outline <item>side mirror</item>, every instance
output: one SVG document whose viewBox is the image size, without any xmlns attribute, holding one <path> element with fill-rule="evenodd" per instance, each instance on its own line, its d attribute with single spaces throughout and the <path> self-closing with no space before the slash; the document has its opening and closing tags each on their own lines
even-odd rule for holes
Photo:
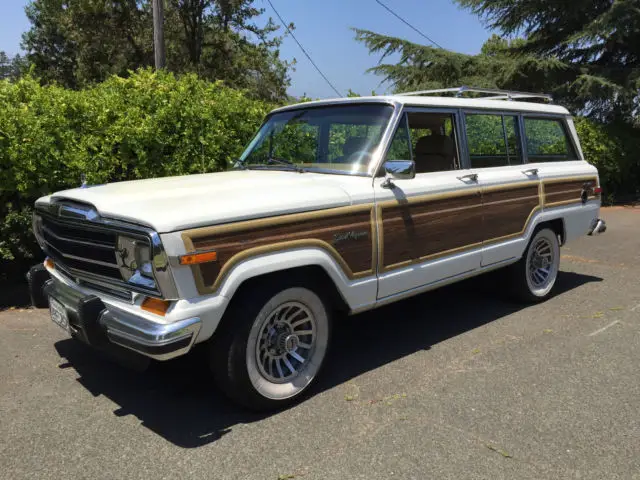
<svg viewBox="0 0 640 480">
<path fill-rule="evenodd" d="M 384 167 L 387 177 L 382 186 L 385 188 L 391 188 L 394 186 L 390 179 L 406 180 L 415 178 L 416 171 L 415 170 L 415 162 L 410 160 L 389 160 L 384 163 Z"/>
</svg>

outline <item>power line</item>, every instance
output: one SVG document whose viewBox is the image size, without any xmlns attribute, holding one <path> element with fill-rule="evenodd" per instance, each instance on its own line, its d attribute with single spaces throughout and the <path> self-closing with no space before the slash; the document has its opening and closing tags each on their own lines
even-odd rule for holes
<svg viewBox="0 0 640 480">
<path fill-rule="evenodd" d="M 310 56 L 299 41 L 297 39 L 288 25 L 283 19 L 275 8 L 271 1 L 272 0 L 267 0 L 267 1 L 273 10 L 280 21 L 282 25 L 288 32 L 304 54 L 322 77 L 338 96 L 342 97 L 343 96 L 329 80 L 323 73 Z"/>
<path fill-rule="evenodd" d="M 437 47 L 444 50 L 444 48 L 425 34 L 412 25 L 407 21 L 401 17 L 390 8 L 379 0 L 375 0 L 376 2 L 401 21 L 420 35 L 432 44 Z"/>
</svg>

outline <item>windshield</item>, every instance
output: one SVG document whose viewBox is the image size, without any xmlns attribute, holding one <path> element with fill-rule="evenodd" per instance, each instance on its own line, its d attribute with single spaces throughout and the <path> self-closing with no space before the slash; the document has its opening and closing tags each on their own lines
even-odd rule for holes
<svg viewBox="0 0 640 480">
<path fill-rule="evenodd" d="M 393 111 L 393 106 L 381 104 L 361 104 L 324 107 L 312 107 L 275 113 L 268 118 L 240 158 L 241 165 L 247 168 L 269 168 L 328 171 L 332 173 L 355 174 L 367 174 L 370 162 Z"/>
</svg>

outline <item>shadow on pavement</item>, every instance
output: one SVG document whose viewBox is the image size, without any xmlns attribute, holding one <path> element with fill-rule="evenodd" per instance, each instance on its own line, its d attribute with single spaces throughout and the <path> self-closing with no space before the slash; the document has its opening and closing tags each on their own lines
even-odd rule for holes
<svg viewBox="0 0 640 480">
<path fill-rule="evenodd" d="M 120 406 L 115 412 L 116 416 L 136 415 L 143 425 L 174 444 L 184 448 L 194 448 L 216 441 L 238 424 L 254 422 L 273 414 L 257 414 L 245 411 L 223 398 L 213 385 L 208 370 L 206 351 L 202 348 L 185 357 L 164 363 L 156 362 L 142 374 L 116 364 L 80 343 L 70 339 L 55 344 L 58 354 L 69 361 L 60 368 L 74 368 L 79 375 L 78 381 L 95 396 L 104 395 Z M 525 308 L 521 305 L 507 303 L 497 295 L 494 288 L 487 287 L 490 277 L 477 278 L 408 299 L 376 310 L 351 317 L 337 319 L 331 353 L 318 384 L 313 388 L 312 395 L 339 385 L 359 375 L 406 356 Z M 601 278 L 570 272 L 561 272 L 557 281 L 556 296 L 588 283 L 602 281 Z"/>
<path fill-rule="evenodd" d="M 0 282 L 0 311 L 13 307 L 18 308 L 26 308 L 31 305 L 31 301 L 28 288 L 26 281 L 16 281 L 12 282 Z"/>
</svg>

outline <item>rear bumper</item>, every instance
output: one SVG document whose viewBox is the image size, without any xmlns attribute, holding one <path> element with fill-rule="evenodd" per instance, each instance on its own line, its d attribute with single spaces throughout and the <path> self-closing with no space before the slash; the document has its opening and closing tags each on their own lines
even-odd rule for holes
<svg viewBox="0 0 640 480">
<path fill-rule="evenodd" d="M 44 283 L 44 294 L 55 299 L 64 306 L 68 316 L 70 335 L 98 349 L 107 349 L 114 344 L 134 351 L 145 356 L 158 360 L 167 360 L 185 354 L 191 349 L 201 327 L 201 320 L 197 316 L 169 323 L 154 322 L 141 316 L 109 307 L 97 296 L 84 294 L 51 275 L 51 278 Z"/>
<path fill-rule="evenodd" d="M 595 218 L 592 222 L 590 228 L 588 232 L 588 235 L 594 236 L 605 232 L 607 228 L 605 221 L 599 218 Z"/>
</svg>

